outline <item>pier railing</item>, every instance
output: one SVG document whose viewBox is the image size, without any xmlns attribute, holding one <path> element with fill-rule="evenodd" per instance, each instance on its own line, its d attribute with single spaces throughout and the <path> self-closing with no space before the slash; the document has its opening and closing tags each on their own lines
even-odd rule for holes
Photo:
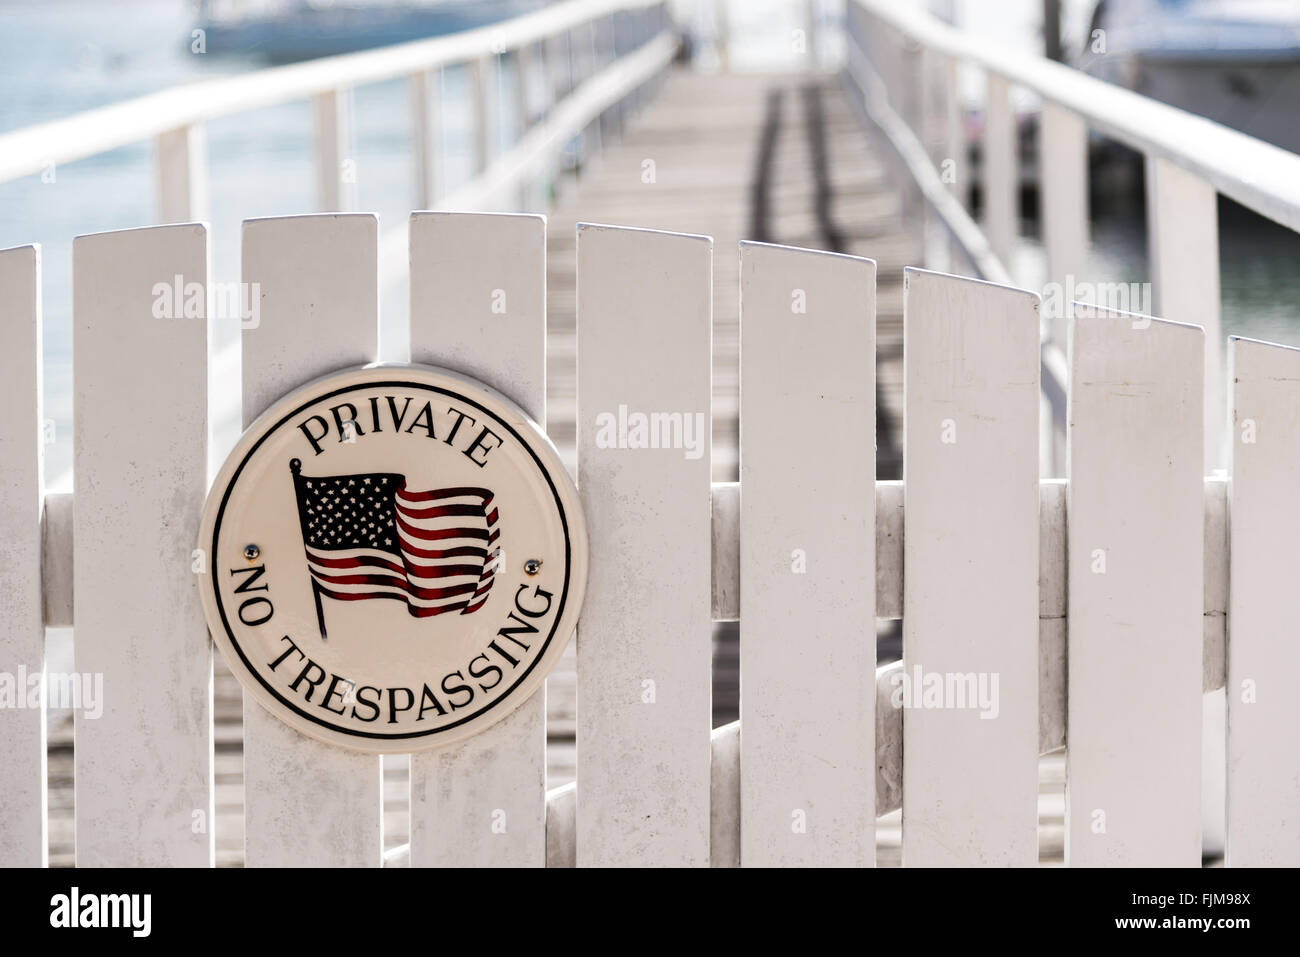
<svg viewBox="0 0 1300 957">
<path fill-rule="evenodd" d="M 410 204 L 417 209 L 517 207 L 521 192 L 531 188 L 571 138 L 594 126 L 591 141 L 597 144 L 601 119 L 635 94 L 673 60 L 678 42 L 665 0 L 569 0 L 528 15 L 457 34 L 184 85 L 0 136 L 0 183 L 137 142 L 154 140 L 158 222 L 188 222 L 206 217 L 206 121 L 292 101 L 313 102 L 318 210 L 347 211 L 355 189 L 347 98 L 353 87 L 406 77 L 409 83 L 416 190 Z M 474 178 L 449 196 L 441 178 L 440 70 L 464 65 L 472 72 Z M 520 121 L 512 141 L 501 149 L 495 91 L 504 60 L 513 61 L 515 112 Z"/>
<path fill-rule="evenodd" d="M 1050 283 L 1082 275 L 1089 241 L 1087 148 L 1089 130 L 1108 136 L 1143 155 L 1146 170 L 1148 238 L 1154 314 L 1200 325 L 1206 329 L 1207 464 L 1221 466 L 1223 390 L 1221 381 L 1220 276 L 1217 193 L 1291 229 L 1300 232 L 1300 156 L 1228 128 L 1041 57 L 965 33 L 912 6 L 880 0 L 849 0 L 846 12 L 847 74 L 861 92 L 869 116 L 886 134 L 914 180 L 927 216 L 947 229 L 959 251 L 981 278 L 1002 282 L 1012 279 L 1012 254 L 1017 235 L 1019 191 L 1017 133 L 1012 97 L 1014 87 L 1030 91 L 1043 100 L 1038 145 L 1043 239 Z M 987 76 L 982 169 L 983 222 L 977 226 L 959 198 L 970 185 L 958 88 L 958 66 L 979 69 Z M 1067 316 L 1055 315 L 1044 318 L 1044 383 L 1059 428 L 1064 424 Z"/>
</svg>

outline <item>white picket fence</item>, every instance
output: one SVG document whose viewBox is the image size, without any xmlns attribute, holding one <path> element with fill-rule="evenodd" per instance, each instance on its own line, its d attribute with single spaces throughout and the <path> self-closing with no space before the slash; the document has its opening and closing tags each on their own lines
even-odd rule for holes
<svg viewBox="0 0 1300 957">
<path fill-rule="evenodd" d="M 709 414 L 712 244 L 708 237 L 585 225 L 578 231 L 578 478 L 590 531 L 592 570 L 578 638 L 578 782 L 547 793 L 544 694 L 468 743 L 411 758 L 411 865 L 584 865 L 873 864 L 876 816 L 901 805 L 905 864 L 1036 864 L 1038 754 L 1067 744 L 1067 863 L 1197 865 L 1201 858 L 1201 693 L 1228 683 L 1228 864 L 1300 864 L 1300 647 L 1292 633 L 1300 612 L 1293 565 L 1300 536 L 1300 350 L 1240 339 L 1233 343 L 1231 478 L 1203 479 L 1203 333 L 1195 326 L 1081 309 L 1072 324 L 1068 482 L 1039 482 L 1039 298 L 1028 291 L 917 270 L 906 279 L 905 483 L 873 483 L 875 264 L 867 259 L 759 244 L 741 246 L 743 460 L 739 485 L 711 485 L 708 454 L 600 447 L 595 418 L 619 410 Z M 45 623 L 75 623 L 76 671 L 104 675 L 103 716 L 76 715 L 76 857 L 78 865 L 210 865 L 213 860 L 212 656 L 191 564 L 208 471 L 208 317 L 156 318 L 156 283 L 207 282 L 207 229 L 185 224 L 84 236 L 74 243 L 75 491 L 70 502 L 41 492 L 40 251 L 30 246 L 0 251 L 0 369 L 10 391 L 0 422 L 0 672 L 41 671 Z M 417 213 L 411 217 L 411 360 L 450 367 L 488 381 L 545 422 L 545 219 L 530 215 Z M 325 214 L 245 222 L 242 281 L 259 285 L 261 323 L 242 332 L 244 422 L 306 379 L 378 358 L 378 219 L 367 214 Z M 244 728 L 246 862 L 250 865 L 379 866 L 383 861 L 380 759 L 311 741 L 247 701 Z M 44 710 L 0 708 L 0 864 L 45 861 Z M 711 621 L 740 618 L 743 632 L 741 722 L 710 732 Z M 996 676 L 994 707 L 892 707 L 896 676 Z M 903 618 L 906 661 L 875 670 L 875 616 Z M 507 318 L 491 312 L 499 288 L 511 303 Z"/>
</svg>

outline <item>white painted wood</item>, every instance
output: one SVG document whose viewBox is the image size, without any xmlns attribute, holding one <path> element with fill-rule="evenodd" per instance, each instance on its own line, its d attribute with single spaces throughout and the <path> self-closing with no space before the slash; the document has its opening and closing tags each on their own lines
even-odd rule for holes
<svg viewBox="0 0 1300 957">
<path fill-rule="evenodd" d="M 531 46 L 525 45 L 516 50 L 512 58 L 515 108 L 515 127 L 516 139 L 521 138 L 532 124 L 533 112 L 531 101 L 530 83 L 532 74 L 534 53 Z"/>
<path fill-rule="evenodd" d="M 1039 163 L 1043 212 L 1043 238 L 1047 256 L 1049 281 L 1065 284 L 1072 275 L 1076 282 L 1083 281 L 1089 234 L 1087 128 L 1080 116 L 1051 101 L 1044 101 L 1042 108 L 1039 138 Z M 1068 340 L 1068 322 L 1062 308 L 1061 314 L 1048 317 L 1052 339 L 1063 347 Z"/>
<path fill-rule="evenodd" d="M 929 148 L 924 122 L 926 89 L 923 58 L 920 48 L 914 45 L 900 44 L 896 50 L 896 71 L 890 74 L 890 100 L 895 103 L 906 128 L 921 146 L 927 157 Z M 923 221 L 922 238 L 926 238 L 926 229 L 933 229 L 932 217 L 927 211 L 922 195 L 915 181 L 909 182 L 905 180 L 900 186 L 901 213 L 908 222 L 918 217 Z"/>
<path fill-rule="evenodd" d="M 1017 234 L 1019 180 L 1018 175 L 1016 122 L 1008 83 L 1000 74 L 990 72 L 987 77 L 987 92 L 982 175 L 984 190 L 984 225 L 991 246 L 998 259 L 1009 268 Z"/>
<path fill-rule="evenodd" d="M 468 86 L 471 94 L 473 135 L 473 169 L 476 174 L 486 172 L 497 152 L 497 125 L 498 57 L 495 53 L 478 58 L 468 65 Z"/>
<path fill-rule="evenodd" d="M 1225 402 L 1220 373 L 1220 274 L 1216 191 L 1206 181 L 1170 161 L 1157 157 L 1149 157 L 1146 166 L 1148 241 L 1155 313 L 1175 321 L 1202 325 L 1206 335 L 1205 366 L 1206 400 L 1204 412 L 1205 466 L 1208 471 L 1222 464 L 1223 410 Z"/>
<path fill-rule="evenodd" d="M 594 77 L 600 69 L 600 61 L 598 41 L 599 23 L 594 20 L 575 32 L 581 38 L 577 40 L 580 46 L 583 65 L 579 74 L 584 84 Z M 601 117 L 597 116 L 583 133 L 580 149 L 583 158 L 598 154 L 603 150 L 603 138 Z"/>
<path fill-rule="evenodd" d="M 1039 750 L 1043 755 L 1066 746 L 1066 575 L 1067 485 L 1065 480 L 1044 480 L 1040 481 L 1039 529 Z M 1209 477 L 1205 481 L 1205 634 L 1203 690 L 1207 692 L 1223 690 L 1223 647 L 1211 623 L 1224 621 L 1226 605 L 1226 539 L 1213 549 L 1210 543 L 1226 533 L 1223 517 L 1225 481 Z M 901 615 L 902 551 L 902 482 L 877 482 L 877 617 L 891 617 L 886 611 L 898 607 L 893 617 Z M 902 714 L 890 705 L 893 675 L 902 671 L 901 661 L 878 669 L 877 748 L 877 817 L 902 807 Z M 892 523 L 896 530 L 885 532 L 886 523 Z M 886 592 L 897 587 L 897 595 Z"/>
<path fill-rule="evenodd" d="M 1226 480 L 1206 478 L 1205 638 L 1203 691 L 1222 689 L 1224 682 L 1224 626 L 1227 604 Z M 72 493 L 48 493 L 45 497 L 43 564 L 45 624 L 53 628 L 73 625 L 72 592 Z M 876 482 L 876 617 L 901 619 L 903 588 L 903 485 L 901 481 Z M 739 619 L 739 483 L 713 483 L 713 621 L 733 621 Z M 1049 479 L 1040 481 L 1040 618 L 1064 621 L 1066 576 L 1065 539 L 1065 479 Z M 1063 735 L 1064 689 L 1062 685 L 1055 713 Z M 1064 673 L 1064 631 L 1059 639 L 1062 681 Z M 1042 711 L 1046 715 L 1052 706 L 1042 698 Z"/>
<path fill-rule="evenodd" d="M 1038 649 L 1039 663 L 1039 751 L 1045 753 L 1064 747 L 1066 742 L 1067 582 L 1068 555 L 1066 534 L 1067 528 L 1067 485 L 1064 479 L 1050 479 L 1039 482 L 1039 573 L 1038 577 L 1039 617 Z"/>
<path fill-rule="evenodd" d="M 317 95 L 313 101 L 316 142 L 316 170 L 318 189 L 318 207 L 321 212 L 346 211 L 354 206 L 356 174 L 355 160 L 351 155 L 350 110 L 350 95 L 347 89 L 332 89 Z"/>
<path fill-rule="evenodd" d="M 805 56 L 806 68 L 810 71 L 814 71 L 819 68 L 821 60 L 820 49 L 821 45 L 820 40 L 821 15 L 817 0 L 805 0 L 804 7 L 804 21 L 806 25 L 805 46 Z"/>
<path fill-rule="evenodd" d="M 1066 862 L 1078 866 L 1198 866 L 1201 853 L 1200 788 L 1204 574 L 1203 401 L 1203 332 L 1197 327 L 1076 306 L 1072 332 L 1069 449 L 1069 607 Z"/>
<path fill-rule="evenodd" d="M 533 108 L 531 87 L 534 70 L 534 50 L 532 46 L 525 45 L 516 50 L 511 58 L 514 106 L 514 133 L 512 149 L 522 141 L 533 125 L 536 112 Z M 540 177 L 530 176 L 521 180 L 516 190 L 512 208 L 519 211 L 545 209 L 547 205 L 544 183 L 539 182 Z"/>
<path fill-rule="evenodd" d="M 159 134 L 155 141 L 158 188 L 158 218 L 161 223 L 193 222 L 207 218 L 208 199 L 206 129 L 200 122 Z"/>
<path fill-rule="evenodd" d="M 946 184 L 951 192 L 963 206 L 970 186 L 970 166 L 965 132 L 964 107 L 959 88 L 959 63 L 955 58 L 945 57 L 942 63 L 943 76 L 941 85 L 944 109 L 944 159 L 953 161 L 953 176 Z"/>
<path fill-rule="evenodd" d="M 1044 752 L 1064 745 L 1065 692 L 1066 542 L 1066 480 L 1040 479 L 1040 554 L 1039 591 L 1042 655 L 1040 678 L 1040 708 L 1044 724 Z M 1224 627 L 1227 605 L 1228 565 L 1226 483 L 1223 478 L 1205 478 L 1205 587 L 1204 614 L 1205 636 L 1203 690 L 1210 691 L 1224 687 Z M 876 482 L 876 618 L 901 619 L 903 606 L 904 487 L 902 481 Z M 713 617 L 715 621 L 739 620 L 739 483 L 713 483 Z"/>
<path fill-rule="evenodd" d="M 578 861 L 580 865 L 707 865 L 709 861 L 709 748 L 711 683 L 710 558 L 711 241 L 706 237 L 582 224 L 577 233 L 578 432 L 579 480 L 594 555 L 577 650 L 578 709 Z M 621 406 L 629 413 L 681 414 L 683 423 L 704 417 L 697 459 L 686 448 L 601 448 L 598 417 L 619 415 Z"/>
<path fill-rule="evenodd" d="M 1296 478 L 1300 470 L 1300 350 L 1250 340 L 1231 339 L 1229 347 L 1233 393 L 1230 545 L 1232 577 L 1227 669 L 1228 767 L 1226 863 L 1230 866 L 1300 866 L 1300 697 L 1294 692 L 1296 676 L 1300 674 L 1300 644 L 1295 639 L 1295 623 L 1300 617 L 1300 593 L 1295 583 L 1296 548 L 1300 538 L 1300 510 L 1296 498 Z"/>
<path fill-rule="evenodd" d="M 243 419 L 246 426 L 282 395 L 309 380 L 332 371 L 375 360 L 378 344 L 377 218 L 370 214 L 324 215 L 247 220 L 243 228 L 242 259 L 243 281 L 257 284 L 253 295 L 261 304 L 257 327 L 245 329 L 242 337 Z M 244 704 L 245 854 L 247 866 L 380 866 L 382 849 L 379 757 L 337 748 L 300 735 L 246 696 Z"/>
<path fill-rule="evenodd" d="M 946 107 L 941 101 L 943 88 L 939 74 L 944 65 L 940 58 L 928 51 L 918 50 L 915 59 L 918 64 L 918 80 L 919 126 L 914 130 L 931 160 L 942 172 L 946 158 L 943 154 L 945 143 L 941 136 L 942 129 L 939 125 L 945 118 Z M 941 217 L 929 203 L 921 202 L 922 230 L 922 264 L 929 269 L 946 272 L 956 272 L 951 260 L 951 244 Z M 918 193 L 914 185 L 911 192 Z"/>
<path fill-rule="evenodd" d="M 722 72 L 728 72 L 730 68 L 730 20 L 727 6 L 728 0 L 713 0 L 712 5 L 713 39 L 716 54 L 719 59 L 719 67 Z"/>
<path fill-rule="evenodd" d="M 741 659 L 741 861 L 744 866 L 870 866 L 874 864 L 874 596 L 875 262 L 855 257 L 754 243 L 741 243 L 741 617 L 743 636 Z"/>
<path fill-rule="evenodd" d="M 9 687 L 0 714 L 0 867 L 43 867 L 47 860 L 45 711 L 38 687 L 36 699 L 30 693 L 29 678 L 43 673 L 45 636 L 42 615 L 42 505 L 43 465 L 41 257 L 40 247 L 30 245 L 0 250 L 0 379 L 9 393 L 0 416 L 0 668 Z"/>
<path fill-rule="evenodd" d="M 1067 483 L 1065 479 L 1040 479 L 1039 575 L 1041 748 L 1044 753 L 1064 746 L 1065 696 L 1065 664 Z M 1210 476 L 1205 479 L 1205 511 L 1203 691 L 1224 688 L 1224 624 L 1227 613 L 1228 562 L 1226 480 Z M 903 607 L 904 489 L 902 481 L 876 482 L 876 618 L 901 619 Z M 739 619 L 739 483 L 713 483 L 713 620 L 728 621 Z"/>
<path fill-rule="evenodd" d="M 906 537 L 904 543 L 904 655 L 906 688 L 898 688 L 904 714 L 903 860 L 907 866 L 1033 866 L 1037 861 L 1039 473 L 1039 297 L 1031 292 L 911 269 L 906 271 L 904 300 Z M 940 682 L 938 695 L 931 697 L 931 683 Z"/>
<path fill-rule="evenodd" d="M 416 197 L 417 209 L 430 209 L 436 201 L 442 188 L 442 135 L 441 68 L 418 71 L 409 78 L 410 98 L 412 117 L 412 139 Z"/>
<path fill-rule="evenodd" d="M 569 90 L 569 71 L 565 35 L 548 36 L 542 43 L 546 97 L 545 102 L 545 115 L 549 116 L 554 106 Z"/>
<path fill-rule="evenodd" d="M 422 213 L 411 216 L 411 361 L 447 367 L 482 380 L 512 398 L 541 426 L 546 422 L 546 220 L 539 216 L 460 213 Z M 545 784 L 545 689 L 541 689 L 506 718 L 461 745 L 411 755 L 411 842 L 413 866 L 543 866 L 546 858 Z M 504 816 L 505 833 L 493 827 Z"/>
<path fill-rule="evenodd" d="M 200 513 L 207 488 L 207 311 L 203 293 L 208 281 L 207 232 L 203 225 L 187 224 L 80 236 L 73 243 L 73 314 L 75 541 L 75 669 L 82 677 L 82 707 L 75 711 L 76 862 L 80 866 L 211 866 L 213 859 L 212 658 L 194 573 L 206 571 L 205 556 L 195 553 Z M 196 314 L 185 315 L 188 284 L 197 284 Z"/>
<path fill-rule="evenodd" d="M 1207 692 L 1222 689 L 1225 683 L 1226 657 L 1226 632 L 1229 584 L 1229 533 L 1228 482 L 1227 477 L 1206 477 L 1205 482 L 1204 564 L 1203 673 L 1202 691 Z"/>
</svg>

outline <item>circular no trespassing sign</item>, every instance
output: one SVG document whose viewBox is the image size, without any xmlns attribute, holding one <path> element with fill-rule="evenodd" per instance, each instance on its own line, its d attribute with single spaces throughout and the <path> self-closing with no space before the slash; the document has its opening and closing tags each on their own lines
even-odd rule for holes
<svg viewBox="0 0 1300 957">
<path fill-rule="evenodd" d="M 317 739 L 363 751 L 397 753 L 436 747 L 465 739 L 506 716 L 539 688 L 573 634 L 585 588 L 588 564 L 586 529 L 575 487 L 545 434 L 513 403 L 487 386 L 446 370 L 414 365 L 375 365 L 325 376 L 280 399 L 250 426 L 226 461 L 204 504 L 199 547 L 206 561 L 200 583 L 209 630 L 234 673 L 260 704 L 294 728 Z"/>
</svg>

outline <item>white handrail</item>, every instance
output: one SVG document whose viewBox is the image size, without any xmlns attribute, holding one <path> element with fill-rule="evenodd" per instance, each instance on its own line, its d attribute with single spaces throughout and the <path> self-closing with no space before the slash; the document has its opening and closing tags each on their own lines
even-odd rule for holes
<svg viewBox="0 0 1300 957">
<path fill-rule="evenodd" d="M 553 115 L 530 128 L 516 144 L 481 175 L 437 203 L 438 208 L 451 210 L 489 208 L 522 182 L 536 164 L 608 109 L 670 63 L 677 50 L 675 37 L 661 34 L 634 53 L 629 54 L 579 86 L 557 106 Z"/>
<path fill-rule="evenodd" d="M 49 166 L 78 160 L 213 118 L 311 97 L 324 92 L 393 79 L 426 70 L 511 51 L 612 14 L 642 10 L 661 5 L 664 0 L 569 0 L 554 6 L 504 22 L 454 34 L 180 86 L 0 136 L 0 183 L 34 173 Z"/>
<path fill-rule="evenodd" d="M 1060 64 L 966 34 L 928 14 L 892 0 L 850 0 L 922 47 L 977 65 L 1066 108 L 1084 118 L 1088 126 L 1147 155 L 1161 157 L 1201 177 L 1221 193 L 1292 230 L 1300 231 L 1300 156 L 1207 119 L 1151 99 Z"/>
</svg>

